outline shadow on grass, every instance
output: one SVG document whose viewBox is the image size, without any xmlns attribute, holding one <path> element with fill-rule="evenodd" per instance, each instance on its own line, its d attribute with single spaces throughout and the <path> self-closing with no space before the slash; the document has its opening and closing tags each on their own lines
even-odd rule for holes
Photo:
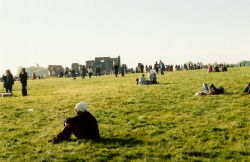
<svg viewBox="0 0 250 162">
<path fill-rule="evenodd" d="M 74 142 L 78 141 L 76 142 L 81 143 L 88 141 L 92 141 L 90 142 L 94 143 L 98 144 L 96 143 L 107 145 L 119 144 L 119 146 L 125 146 L 132 147 L 138 145 L 143 144 L 143 141 L 135 139 L 136 138 L 130 137 L 121 138 L 111 137 L 109 138 L 103 137 L 96 139 L 71 139 L 67 142 Z"/>
</svg>

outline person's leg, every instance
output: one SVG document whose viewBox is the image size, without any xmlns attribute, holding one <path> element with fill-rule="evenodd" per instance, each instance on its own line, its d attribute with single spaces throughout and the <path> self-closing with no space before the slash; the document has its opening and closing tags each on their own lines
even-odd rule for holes
<svg viewBox="0 0 250 162">
<path fill-rule="evenodd" d="M 203 83 L 203 90 L 205 90 L 209 91 L 208 88 L 207 84 L 205 83 Z"/>
<path fill-rule="evenodd" d="M 73 125 L 71 129 L 71 130 L 75 136 L 79 139 L 88 138 L 90 138 L 86 131 L 84 131 L 81 127 L 77 125 Z"/>
<path fill-rule="evenodd" d="M 9 92 L 12 93 L 12 85 L 10 85 L 9 88 Z"/>
<path fill-rule="evenodd" d="M 27 89 L 26 89 L 27 87 L 27 83 L 22 83 L 22 92 L 23 96 L 27 96 Z"/>
<path fill-rule="evenodd" d="M 56 137 L 61 140 L 68 140 L 70 138 L 72 131 L 72 127 L 70 125 L 66 125 L 63 130 L 59 133 L 58 133 Z"/>
<path fill-rule="evenodd" d="M 219 93 L 216 87 L 212 84 L 210 87 L 210 89 L 213 89 L 215 94 L 219 94 Z"/>
<path fill-rule="evenodd" d="M 248 85 L 247 85 L 244 91 L 245 93 L 249 92 L 249 88 Z"/>
</svg>

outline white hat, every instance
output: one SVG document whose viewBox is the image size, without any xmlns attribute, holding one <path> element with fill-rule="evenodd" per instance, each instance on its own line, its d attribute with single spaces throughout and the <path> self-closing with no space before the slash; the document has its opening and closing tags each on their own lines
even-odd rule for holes
<svg viewBox="0 0 250 162">
<path fill-rule="evenodd" d="M 81 103 L 76 104 L 75 109 L 77 109 L 77 110 L 82 112 L 87 111 L 87 104 L 83 102 L 79 102 Z"/>
</svg>

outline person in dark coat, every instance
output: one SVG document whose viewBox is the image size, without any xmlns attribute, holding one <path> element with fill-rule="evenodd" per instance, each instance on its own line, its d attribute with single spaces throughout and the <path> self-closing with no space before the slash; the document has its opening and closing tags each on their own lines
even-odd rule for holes
<svg viewBox="0 0 250 162">
<path fill-rule="evenodd" d="M 22 94 L 23 96 L 27 96 L 27 81 L 28 75 L 26 71 L 25 73 L 25 68 L 23 68 L 19 75 L 20 81 L 22 85 Z"/>
<path fill-rule="evenodd" d="M 89 139 L 100 138 L 98 126 L 97 122 L 95 118 L 92 114 L 87 111 L 87 104 L 83 102 L 80 102 L 82 103 L 78 103 L 75 107 L 75 110 L 77 114 L 75 117 L 71 117 L 65 118 L 64 122 L 65 122 L 64 126 L 65 126 L 63 130 L 55 137 L 51 140 L 49 140 L 49 142 L 58 143 L 63 141 L 64 140 L 68 140 L 70 137 L 72 133 L 79 139 Z"/>
<path fill-rule="evenodd" d="M 114 66 L 115 74 L 116 78 L 118 74 L 119 67 L 116 63 Z"/>
<path fill-rule="evenodd" d="M 84 79 L 86 75 L 86 69 L 84 65 L 82 68 L 82 79 Z"/>
<path fill-rule="evenodd" d="M 142 63 L 140 67 L 141 69 L 141 73 L 144 73 L 144 65 Z"/>
<path fill-rule="evenodd" d="M 250 94 L 250 81 L 249 83 L 244 90 L 244 93 L 246 93 Z"/>
<path fill-rule="evenodd" d="M 158 75 L 159 68 L 159 64 L 157 62 L 157 60 L 154 66 L 155 71 L 156 69 L 156 71 Z"/>
<path fill-rule="evenodd" d="M 6 72 L 3 76 L 2 78 L 4 81 L 4 88 L 6 89 L 6 93 L 12 93 L 12 87 L 14 84 L 14 79 L 12 73 L 11 74 L 10 70 L 6 70 Z"/>
</svg>

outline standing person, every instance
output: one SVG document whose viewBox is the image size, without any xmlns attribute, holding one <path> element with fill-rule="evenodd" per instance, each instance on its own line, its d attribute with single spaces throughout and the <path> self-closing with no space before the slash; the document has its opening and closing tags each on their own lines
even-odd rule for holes
<svg viewBox="0 0 250 162">
<path fill-rule="evenodd" d="M 73 69 L 71 70 L 71 74 L 74 80 L 75 78 L 76 80 L 75 76 L 75 70 Z"/>
<path fill-rule="evenodd" d="M 14 79 L 12 73 L 11 74 L 10 70 L 6 70 L 6 72 L 3 76 L 2 78 L 4 81 L 4 88 L 6 89 L 6 93 L 12 93 L 12 87 L 14 84 Z"/>
<path fill-rule="evenodd" d="M 142 63 L 140 67 L 141 69 L 141 73 L 144 73 L 144 65 Z"/>
<path fill-rule="evenodd" d="M 99 70 L 97 65 L 95 69 L 96 73 L 96 78 L 98 75 L 98 70 Z"/>
<path fill-rule="evenodd" d="M 120 70 L 121 70 L 121 74 L 123 78 L 125 73 L 126 67 L 124 65 L 123 65 Z"/>
<path fill-rule="evenodd" d="M 119 67 L 116 63 L 114 66 L 115 74 L 116 78 L 118 74 Z"/>
<path fill-rule="evenodd" d="M 93 73 L 92 68 L 89 66 L 88 69 L 89 77 L 90 79 Z"/>
<path fill-rule="evenodd" d="M 19 75 L 20 81 L 22 85 L 22 94 L 23 96 L 27 96 L 27 80 L 28 76 L 26 70 L 25 72 L 25 68 L 23 68 Z"/>
<path fill-rule="evenodd" d="M 101 76 L 101 67 L 99 65 L 98 70 L 98 75 Z"/>
<path fill-rule="evenodd" d="M 65 74 L 65 78 L 69 77 L 68 76 L 68 71 L 66 70 L 64 74 Z"/>
<path fill-rule="evenodd" d="M 84 65 L 82 68 L 82 79 L 84 79 L 86 75 L 86 69 Z"/>
<path fill-rule="evenodd" d="M 145 67 L 146 72 L 148 72 L 148 69 L 149 71 L 147 64 Z"/>
<path fill-rule="evenodd" d="M 161 75 L 164 75 L 164 69 L 165 67 L 164 63 L 160 60 L 159 66 L 161 73 Z"/>
<path fill-rule="evenodd" d="M 156 69 L 156 71 L 158 75 L 159 68 L 159 64 L 157 62 L 157 60 L 154 66 L 155 71 Z"/>
</svg>

